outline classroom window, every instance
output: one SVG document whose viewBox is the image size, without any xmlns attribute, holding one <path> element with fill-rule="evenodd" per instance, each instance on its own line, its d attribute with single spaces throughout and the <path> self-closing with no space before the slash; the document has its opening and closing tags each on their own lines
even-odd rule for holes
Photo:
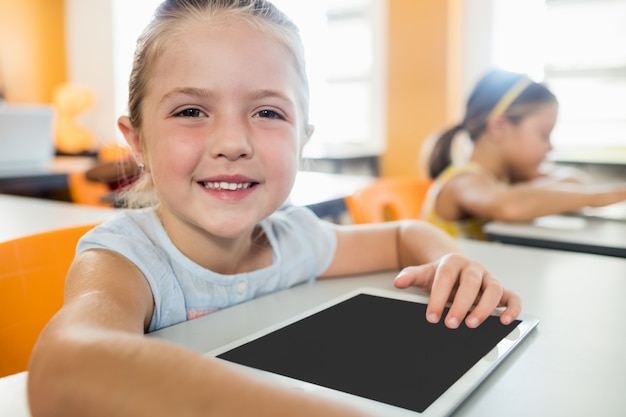
<svg viewBox="0 0 626 417">
<path fill-rule="evenodd" d="M 520 1 L 498 0 L 495 7 L 493 60 L 499 66 L 527 73 L 546 82 L 558 97 L 560 104 L 559 121 L 553 135 L 553 144 L 557 150 L 597 147 L 609 148 L 626 146 L 626 47 L 626 0 L 526 0 Z M 527 29 L 521 31 L 520 23 Z"/>
<path fill-rule="evenodd" d="M 386 0 L 325 0 L 313 1 L 291 0 L 273 0 L 274 4 L 290 16 L 300 29 L 305 49 L 311 93 L 310 118 L 315 127 L 315 134 L 305 148 L 304 155 L 310 154 L 326 157 L 341 157 L 351 153 L 379 155 L 384 147 L 384 117 L 385 113 L 383 40 Z M 134 44 L 126 40 L 135 38 L 148 21 L 155 7 L 162 0 L 143 0 L 139 2 L 127 2 L 123 0 L 114 0 L 117 28 L 115 32 L 117 36 L 116 49 L 119 60 L 117 67 L 119 96 L 117 108 L 122 110 L 125 106 L 127 73 L 129 72 Z"/>
<path fill-rule="evenodd" d="M 274 0 L 275 4 L 291 16 L 300 29 L 307 56 L 307 68 L 311 89 L 311 120 L 315 127 L 315 133 L 311 141 L 304 150 L 304 155 L 324 155 L 328 157 L 340 157 L 353 151 L 359 154 L 380 154 L 384 146 L 384 117 L 385 111 L 383 74 L 384 70 L 383 45 L 384 31 L 382 26 L 384 21 L 386 2 L 382 0 L 333 0 L 304 2 L 291 0 Z"/>
</svg>

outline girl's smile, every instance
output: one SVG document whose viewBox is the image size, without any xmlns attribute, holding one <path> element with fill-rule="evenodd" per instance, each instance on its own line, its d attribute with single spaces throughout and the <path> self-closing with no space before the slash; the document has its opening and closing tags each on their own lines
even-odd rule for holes
<svg viewBox="0 0 626 417">
<path fill-rule="evenodd" d="M 216 177 L 198 181 L 198 184 L 214 197 L 224 200 L 237 201 L 243 199 L 253 192 L 254 187 L 258 186 L 258 182 L 249 178 L 241 176 L 226 176 L 222 177 Z"/>
</svg>

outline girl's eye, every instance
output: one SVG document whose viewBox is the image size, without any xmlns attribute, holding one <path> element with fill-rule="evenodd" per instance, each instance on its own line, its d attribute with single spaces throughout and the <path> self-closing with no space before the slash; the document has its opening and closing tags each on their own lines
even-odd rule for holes
<svg viewBox="0 0 626 417">
<path fill-rule="evenodd" d="M 204 114 L 201 110 L 194 108 L 189 108 L 181 111 L 176 114 L 177 116 L 182 117 L 191 118 L 195 118 L 203 116 Z"/>
<path fill-rule="evenodd" d="M 274 111 L 270 110 L 262 110 L 257 113 L 258 117 L 265 118 L 280 119 L 284 119 L 284 117 L 278 113 Z"/>
</svg>

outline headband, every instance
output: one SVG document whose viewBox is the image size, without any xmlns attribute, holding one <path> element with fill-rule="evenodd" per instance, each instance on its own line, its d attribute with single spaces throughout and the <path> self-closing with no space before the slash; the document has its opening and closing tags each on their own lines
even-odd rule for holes
<svg viewBox="0 0 626 417">
<path fill-rule="evenodd" d="M 492 120 L 498 117 L 503 114 L 507 110 L 514 100 L 518 98 L 521 93 L 533 82 L 528 77 L 522 77 L 505 93 L 493 108 L 489 114 L 487 120 Z"/>
</svg>

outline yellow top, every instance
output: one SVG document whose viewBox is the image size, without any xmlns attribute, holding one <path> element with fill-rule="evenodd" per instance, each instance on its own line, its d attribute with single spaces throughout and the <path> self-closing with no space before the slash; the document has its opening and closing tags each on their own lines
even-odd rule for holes
<svg viewBox="0 0 626 417">
<path fill-rule="evenodd" d="M 476 163 L 471 162 L 464 165 L 452 165 L 445 169 L 435 180 L 429 190 L 424 203 L 422 211 L 422 218 L 432 224 L 444 230 L 453 237 L 462 237 L 486 240 L 482 227 L 485 221 L 477 218 L 471 218 L 459 220 L 447 220 L 442 218 L 437 214 L 435 209 L 436 201 L 441 190 L 451 179 L 458 175 L 465 173 L 472 172 L 476 173 L 482 171 L 482 167 Z"/>
</svg>

